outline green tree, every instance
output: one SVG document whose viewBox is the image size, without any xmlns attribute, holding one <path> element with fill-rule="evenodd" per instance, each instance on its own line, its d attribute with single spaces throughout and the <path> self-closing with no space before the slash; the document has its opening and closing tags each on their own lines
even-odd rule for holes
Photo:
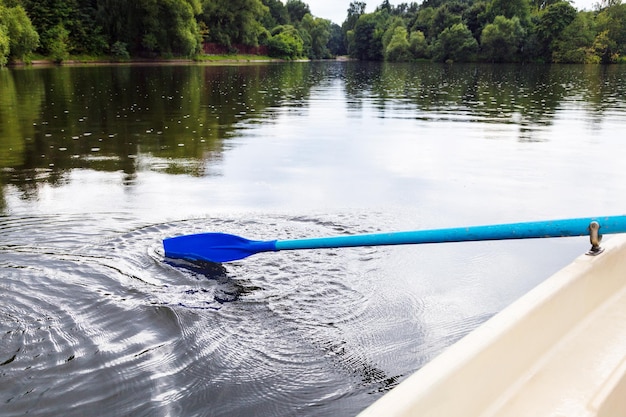
<svg viewBox="0 0 626 417">
<path fill-rule="evenodd" d="M 524 37 L 524 30 L 517 15 L 510 19 L 503 16 L 497 16 L 493 23 L 489 24 L 483 29 L 481 37 L 481 45 L 484 55 L 489 61 L 496 62 L 512 62 L 517 60 L 517 53 Z"/>
<path fill-rule="evenodd" d="M 547 61 L 551 61 L 552 55 L 553 43 L 557 40 L 565 28 L 576 18 L 577 12 L 575 8 L 566 1 L 558 1 L 546 6 L 544 1 L 540 4 L 543 9 L 539 14 L 535 27 L 535 31 L 537 38 L 539 50 L 535 51 L 535 55 L 543 57 Z"/>
<path fill-rule="evenodd" d="M 141 42 L 143 31 L 142 18 L 144 14 L 140 1 L 112 0 L 98 0 L 95 19 L 98 25 L 102 28 L 105 42 L 112 46 L 117 42 L 126 44 L 130 52 L 134 54 L 142 51 Z"/>
<path fill-rule="evenodd" d="M 301 22 L 305 15 L 311 13 L 309 5 L 300 0 L 287 0 L 286 5 L 287 10 L 289 17 L 290 22 L 293 24 Z"/>
<path fill-rule="evenodd" d="M 268 40 L 267 44 L 270 56 L 285 59 L 296 59 L 304 56 L 304 42 L 298 30 L 293 25 L 286 25 L 284 26 L 280 26 L 274 29 L 272 35 Z"/>
<path fill-rule="evenodd" d="M 433 46 L 433 58 L 437 61 L 469 61 L 475 58 L 475 54 L 478 49 L 478 44 L 465 24 L 459 23 L 444 30 L 439 36 Z"/>
<path fill-rule="evenodd" d="M 384 12 L 378 12 L 361 15 L 358 20 L 354 29 L 353 34 L 349 48 L 350 55 L 361 60 L 374 61 L 379 61 L 383 59 L 383 51 L 382 38 L 384 34 L 388 15 Z"/>
<path fill-rule="evenodd" d="M 462 23 L 462 19 L 461 15 L 457 13 L 446 3 L 435 10 L 434 14 L 429 31 L 432 37 L 436 37 L 446 29 L 452 26 L 457 24 Z"/>
<path fill-rule="evenodd" d="M 412 32 L 416 31 L 420 31 L 425 34 L 426 38 L 430 40 L 436 37 L 436 34 L 431 33 L 430 29 L 433 25 L 433 22 L 435 14 L 435 9 L 431 7 L 421 7 L 417 14 L 414 22 L 410 29 Z"/>
<path fill-rule="evenodd" d="M 366 2 L 351 2 L 349 7 L 347 10 L 347 19 L 343 22 L 342 27 L 345 33 L 350 30 L 354 29 L 359 18 L 359 17 L 365 13 L 366 6 Z"/>
<path fill-rule="evenodd" d="M 50 43 L 54 42 L 54 47 L 58 49 L 58 27 L 62 26 L 67 32 L 67 47 L 69 52 L 86 53 L 103 53 L 107 48 L 106 38 L 98 19 L 98 8 L 104 7 L 108 1 L 102 0 L 16 0 L 22 4 L 40 37 L 41 49 L 44 53 L 50 52 Z"/>
<path fill-rule="evenodd" d="M 518 17 L 523 26 L 529 25 L 530 21 L 530 7 L 529 0 L 491 0 L 487 7 L 487 15 L 493 20 L 497 16 L 503 16 L 509 19 L 511 19 L 516 16 Z"/>
<path fill-rule="evenodd" d="M 463 18 L 466 24 L 476 39 L 480 39 L 481 34 L 482 30 L 488 22 L 487 7 L 487 3 L 484 1 L 477 1 L 472 4 L 470 8 L 465 11 Z"/>
<path fill-rule="evenodd" d="M 331 55 L 333 56 L 346 55 L 347 51 L 344 33 L 339 25 L 335 23 L 331 23 L 330 32 L 330 37 L 327 45 Z"/>
<path fill-rule="evenodd" d="M 141 21 L 142 31 L 141 44 L 147 52 L 159 55 L 174 55 L 190 56 L 196 54 L 201 49 L 201 36 L 196 16 L 202 12 L 200 0 L 141 0 L 143 16 Z"/>
<path fill-rule="evenodd" d="M 382 3 L 376 8 L 375 12 L 385 11 L 389 14 L 393 13 L 392 12 L 392 8 L 391 4 L 389 0 L 382 0 Z"/>
<path fill-rule="evenodd" d="M 413 57 L 410 51 L 410 47 L 408 39 L 408 31 L 402 26 L 396 26 L 393 32 L 393 35 L 385 50 L 385 60 L 395 62 L 403 62 L 410 61 Z"/>
<path fill-rule="evenodd" d="M 597 56 L 593 47 L 596 34 L 594 27 L 594 17 L 592 12 L 580 12 L 576 17 L 563 31 L 559 37 L 554 42 L 552 57 L 553 61 L 559 63 L 583 64 L 600 63 L 600 57 Z"/>
<path fill-rule="evenodd" d="M 428 44 L 425 37 L 424 33 L 420 31 L 415 31 L 410 34 L 409 39 L 409 48 L 412 54 L 416 58 L 428 58 Z"/>
<path fill-rule="evenodd" d="M 388 22 L 387 26 L 382 38 L 382 45 L 383 51 L 386 51 L 387 47 L 391 41 L 391 40 L 394 35 L 396 28 L 401 27 L 406 29 L 405 24 L 402 18 L 398 17 L 391 17 Z"/>
<path fill-rule="evenodd" d="M 59 55 L 60 49 L 67 49 L 68 54 L 70 47 L 69 31 L 67 31 L 68 24 L 71 20 L 71 16 L 75 13 L 78 7 L 76 0 L 22 0 L 23 6 L 37 31 L 40 37 L 41 47 L 44 53 L 52 52 L 51 48 L 55 48 L 55 54 Z"/>
<path fill-rule="evenodd" d="M 315 18 L 310 14 L 308 14 L 303 17 L 301 24 L 301 28 L 307 31 L 310 38 L 310 50 L 308 54 L 309 58 L 314 59 L 320 59 L 329 58 L 331 54 L 328 47 L 328 43 L 331 35 L 331 24 L 330 20 L 319 18 Z"/>
<path fill-rule="evenodd" d="M 621 4 L 621 1 L 616 1 L 601 11 L 596 18 L 596 26 L 598 33 L 594 43 L 597 55 L 600 56 L 602 63 L 612 63 L 618 60 L 620 55 L 626 54 L 626 4 Z"/>
<path fill-rule="evenodd" d="M 533 9 L 538 10 L 542 10 L 552 5 L 561 1 L 563 0 L 530 0 L 530 4 Z"/>
<path fill-rule="evenodd" d="M 69 31 L 61 24 L 60 24 L 48 30 L 48 51 L 51 57 L 55 62 L 60 63 L 68 59 L 69 57 Z"/>
<path fill-rule="evenodd" d="M 7 30 L 6 26 L 0 23 L 0 67 L 6 65 L 10 51 L 10 41 Z"/>
<path fill-rule="evenodd" d="M 72 51 L 78 53 L 97 54 L 101 54 L 106 52 L 108 48 L 107 40 L 102 27 L 97 19 L 98 11 L 98 2 L 101 0 L 77 0 L 76 6 L 73 8 L 69 20 L 63 23 L 70 32 L 70 43 Z"/>
<path fill-rule="evenodd" d="M 287 9 L 281 0 L 262 0 L 262 4 L 267 8 L 267 10 L 261 19 L 263 26 L 269 30 L 277 26 L 287 24 L 289 21 L 289 17 Z"/>
<path fill-rule="evenodd" d="M 5 30 L 5 35 L 9 41 L 9 48 L 6 57 L 11 57 L 15 59 L 22 60 L 29 54 L 33 52 L 39 45 L 39 37 L 25 11 L 22 6 L 9 7 L 5 7 L 0 4 L 0 24 Z"/>
<path fill-rule="evenodd" d="M 263 29 L 260 22 L 269 10 L 260 0 L 203 0 L 202 9 L 202 13 L 198 18 L 205 23 L 208 28 L 208 40 L 214 42 L 229 46 L 234 43 L 256 46 L 258 45 L 258 38 Z"/>
<path fill-rule="evenodd" d="M 299 23 L 296 28 L 300 37 L 303 42 L 303 50 L 302 57 L 312 57 L 312 38 L 310 34 L 307 30 L 303 28 L 301 23 Z"/>
<path fill-rule="evenodd" d="M 596 9 L 601 10 L 612 7 L 613 6 L 622 4 L 622 0 L 599 0 L 596 4 Z"/>
</svg>

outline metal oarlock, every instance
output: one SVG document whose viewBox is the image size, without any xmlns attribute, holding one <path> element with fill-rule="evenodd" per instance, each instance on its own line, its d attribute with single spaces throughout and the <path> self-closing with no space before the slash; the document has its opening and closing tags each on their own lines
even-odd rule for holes
<svg viewBox="0 0 626 417">
<path fill-rule="evenodd" d="M 598 255 L 605 250 L 600 246 L 600 242 L 602 239 L 602 235 L 599 233 L 600 225 L 597 221 L 592 221 L 589 225 L 589 231 L 591 247 L 589 251 L 585 254 L 592 256 Z"/>
</svg>

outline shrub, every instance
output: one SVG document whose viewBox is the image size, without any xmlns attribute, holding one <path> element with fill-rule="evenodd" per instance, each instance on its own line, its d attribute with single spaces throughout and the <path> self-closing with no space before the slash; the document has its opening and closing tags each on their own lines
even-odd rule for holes
<svg viewBox="0 0 626 417">
<path fill-rule="evenodd" d="M 123 42 L 117 41 L 112 45 L 111 50 L 111 56 L 117 60 L 125 61 L 130 59 L 130 55 L 127 48 L 127 44 Z"/>
<path fill-rule="evenodd" d="M 304 43 L 298 31 L 294 28 L 289 26 L 285 26 L 282 31 L 270 37 L 267 42 L 269 56 L 287 59 L 295 59 L 303 56 L 304 52 Z"/>
<path fill-rule="evenodd" d="M 49 44 L 48 45 L 50 56 L 56 63 L 61 63 L 69 58 L 69 31 L 64 28 L 63 25 L 57 25 L 48 31 Z"/>
</svg>

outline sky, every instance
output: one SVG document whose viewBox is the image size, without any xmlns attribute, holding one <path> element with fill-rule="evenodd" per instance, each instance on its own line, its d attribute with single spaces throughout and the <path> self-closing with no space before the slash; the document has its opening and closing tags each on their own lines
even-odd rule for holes
<svg viewBox="0 0 626 417">
<path fill-rule="evenodd" d="M 350 4 L 353 0 L 304 0 L 305 3 L 309 5 L 311 12 L 313 16 L 331 20 L 333 22 L 341 25 L 347 17 L 347 10 Z M 578 9 L 584 9 L 591 10 L 593 6 L 599 0 L 574 0 L 573 5 Z M 376 7 L 381 4 L 383 0 L 358 0 L 363 1 L 367 4 L 366 12 L 373 12 Z M 409 3 L 416 0 L 390 0 L 391 5 L 396 5 L 402 3 Z M 423 1 L 417 0 L 418 5 Z"/>
</svg>

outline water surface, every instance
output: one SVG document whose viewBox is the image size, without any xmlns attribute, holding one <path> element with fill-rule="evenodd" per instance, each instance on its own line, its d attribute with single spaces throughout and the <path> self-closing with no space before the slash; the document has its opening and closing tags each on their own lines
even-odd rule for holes
<svg viewBox="0 0 626 417">
<path fill-rule="evenodd" d="M 586 238 L 551 240 L 318 250 L 265 254 L 225 265 L 193 264 L 164 259 L 160 242 L 164 237 L 206 231 L 222 231 L 256 239 L 295 238 L 625 213 L 623 162 L 626 119 L 626 68 L 619 66 L 392 65 L 353 63 L 295 63 L 230 66 L 177 65 L 26 68 L 0 71 L 0 399 L 4 415 L 98 415 L 193 416 L 353 416 L 444 349 L 588 249 Z"/>
</svg>

